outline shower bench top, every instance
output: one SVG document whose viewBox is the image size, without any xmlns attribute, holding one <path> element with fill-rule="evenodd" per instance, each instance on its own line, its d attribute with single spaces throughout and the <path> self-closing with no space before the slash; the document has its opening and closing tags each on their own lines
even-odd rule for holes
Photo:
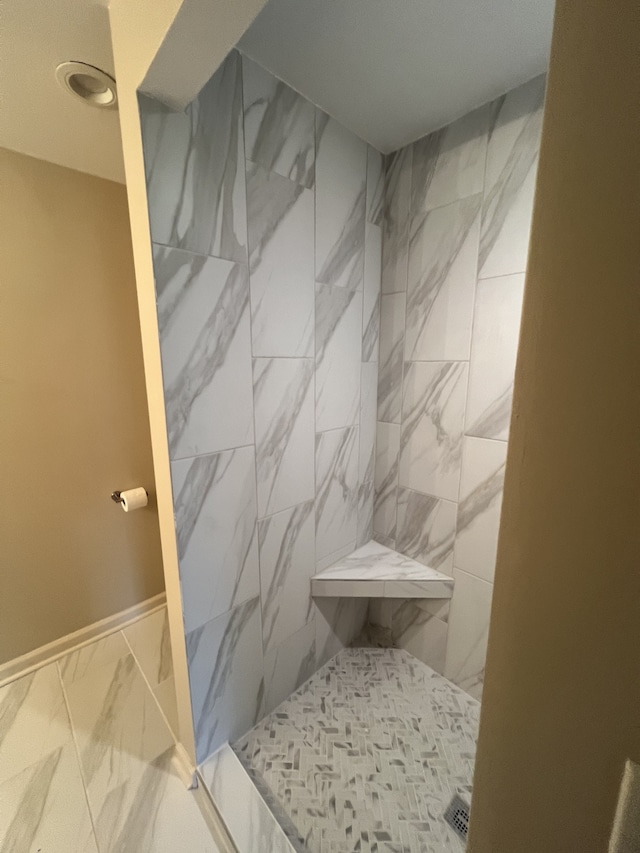
<svg viewBox="0 0 640 853">
<path fill-rule="evenodd" d="M 452 578 L 401 554 L 372 540 L 312 577 L 311 586 L 312 595 L 319 597 L 413 598 L 451 598 L 453 591 L 454 582 Z"/>
</svg>

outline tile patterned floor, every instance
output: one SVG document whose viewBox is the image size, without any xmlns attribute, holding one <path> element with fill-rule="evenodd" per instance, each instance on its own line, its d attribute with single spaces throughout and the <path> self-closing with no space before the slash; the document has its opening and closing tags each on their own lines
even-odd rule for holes
<svg viewBox="0 0 640 853">
<path fill-rule="evenodd" d="M 175 743 L 169 725 L 175 725 L 175 706 L 165 609 L 161 609 L 124 629 L 72 653 L 0 688 L 0 853 L 175 853 L 181 849 L 194 853 L 219 853 L 193 793 L 186 790 L 174 767 Z"/>
<path fill-rule="evenodd" d="M 469 802 L 480 704 L 402 649 L 344 649 L 294 694 L 235 744 L 233 748 L 297 849 L 308 853 L 439 853 L 463 851 L 464 846 L 442 817 L 454 792 Z"/>
</svg>

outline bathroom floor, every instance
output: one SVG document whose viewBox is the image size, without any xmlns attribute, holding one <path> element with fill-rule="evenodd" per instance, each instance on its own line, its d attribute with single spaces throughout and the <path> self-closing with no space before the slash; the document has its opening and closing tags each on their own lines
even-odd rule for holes
<svg viewBox="0 0 640 853">
<path fill-rule="evenodd" d="M 442 818 L 455 792 L 469 803 L 472 779 L 480 704 L 408 653 L 398 649 L 345 648 L 290 697 L 232 747 L 298 851 L 306 853 L 440 853 L 464 850 L 464 844 Z"/>
<path fill-rule="evenodd" d="M 174 725 L 175 709 L 165 607 L 122 630 L 95 642 L 0 688 L 0 853 L 174 853 L 183 849 L 193 853 L 219 853 L 194 792 L 188 791 L 174 768 L 175 743 L 169 725 Z"/>
</svg>

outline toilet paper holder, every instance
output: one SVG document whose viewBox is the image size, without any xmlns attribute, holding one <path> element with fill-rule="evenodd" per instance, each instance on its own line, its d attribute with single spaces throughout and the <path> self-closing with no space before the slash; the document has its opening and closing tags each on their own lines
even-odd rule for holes
<svg viewBox="0 0 640 853">
<path fill-rule="evenodd" d="M 124 502 L 122 497 L 121 496 L 121 491 L 117 490 L 113 492 L 112 491 L 111 498 L 116 503 L 120 504 Z"/>
</svg>

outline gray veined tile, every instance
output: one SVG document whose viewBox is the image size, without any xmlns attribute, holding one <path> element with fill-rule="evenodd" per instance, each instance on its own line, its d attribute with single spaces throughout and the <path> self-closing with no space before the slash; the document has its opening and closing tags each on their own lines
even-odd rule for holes
<svg viewBox="0 0 640 853">
<path fill-rule="evenodd" d="M 123 633 L 140 667 L 152 690 L 173 675 L 173 664 L 172 660 L 167 608 L 166 606 L 122 629 Z"/>
<path fill-rule="evenodd" d="M 395 549 L 396 527 L 398 472 L 400 441 L 400 425 L 378 422 L 376 437 L 375 494 L 373 527 L 375 538 L 384 537 L 387 545 L 389 540 L 393 540 L 394 544 L 388 546 Z"/>
<path fill-rule="evenodd" d="M 363 296 L 362 358 L 364 362 L 377 362 L 379 351 L 380 315 L 381 263 L 381 227 L 367 223 L 365 233 L 364 285 Z"/>
<path fill-rule="evenodd" d="M 367 222 L 378 226 L 382 226 L 384 211 L 384 158 L 382 154 L 369 145 L 367 149 L 366 217 Z"/>
<path fill-rule="evenodd" d="M 244 103 L 244 122 L 246 158 L 308 188 L 313 187 L 315 178 L 315 106 L 276 77 L 243 55 L 242 60 Z"/>
<path fill-rule="evenodd" d="M 117 631 L 103 638 L 90 643 L 66 655 L 58 661 L 63 683 L 68 684 L 102 666 L 116 661 L 130 653 L 130 650 L 121 631 Z"/>
<path fill-rule="evenodd" d="M 444 672 L 448 628 L 447 623 L 420 607 L 417 601 L 410 599 L 381 599 L 377 601 L 383 607 L 388 625 L 380 626 L 389 631 L 391 639 L 395 646 L 405 650 L 440 674 Z"/>
<path fill-rule="evenodd" d="M 496 100 L 492 105 L 492 116 L 487 153 L 484 196 L 479 257 L 479 277 L 486 278 L 521 272 L 526 269 L 537 165 L 541 133 L 545 83 L 545 76 L 540 76 Z"/>
<path fill-rule="evenodd" d="M 316 119 L 316 279 L 319 283 L 346 288 L 350 290 L 362 290 L 363 276 L 366 187 L 367 144 L 318 109 Z"/>
<path fill-rule="evenodd" d="M 204 258 L 178 250 L 155 246 L 154 259 L 168 435 L 171 459 L 182 458 L 253 443 L 253 423 L 248 271 L 246 266 L 214 258 Z"/>
<path fill-rule="evenodd" d="M 376 419 L 377 401 L 377 386 L 378 374 L 377 363 L 363 363 L 361 367 L 361 382 L 359 448 L 359 483 L 373 481 L 375 465 Z"/>
<path fill-rule="evenodd" d="M 403 488 L 398 488 L 396 547 L 400 552 L 428 566 L 449 575 L 453 566 L 453 553 L 456 530 L 456 514 L 457 506 L 455 502 L 440 499 Z"/>
<path fill-rule="evenodd" d="M 407 250 L 409 233 L 411 185 L 412 146 L 408 146 L 385 158 L 384 218 L 382 248 L 382 294 L 406 291 L 407 283 Z"/>
<path fill-rule="evenodd" d="M 378 397 L 378 420 L 389 423 L 399 423 L 401 418 L 402 404 L 402 385 L 406 303 L 406 293 L 396 293 L 392 294 L 383 294 L 381 298 Z"/>
<path fill-rule="evenodd" d="M 300 185 L 254 164 L 247 163 L 247 178 L 248 228 L 253 356 L 313 357 L 314 352 L 314 194 Z"/>
<path fill-rule="evenodd" d="M 399 485 L 420 492 L 453 501 L 457 501 L 459 487 L 465 400 L 467 388 L 467 364 L 459 362 L 413 362 L 405 364 L 403 411 L 399 472 Z"/>
<path fill-rule="evenodd" d="M 239 261 L 246 260 L 246 214 L 241 72 L 239 55 L 234 50 L 184 112 L 173 112 L 159 103 L 146 98 L 140 98 L 141 118 L 151 233 L 154 242 L 203 254 Z"/>
<path fill-rule="evenodd" d="M 491 106 L 485 105 L 447 126 L 417 141 L 413 145 L 412 183 L 411 204 L 414 213 L 436 208 L 481 192 L 483 188 L 486 153 Z"/>
<path fill-rule="evenodd" d="M 316 629 L 316 667 L 320 667 L 345 647 L 350 645 L 361 632 L 367 618 L 368 598 L 318 598 L 315 603 L 316 611 L 315 619 Z"/>
<path fill-rule="evenodd" d="M 262 637 L 259 600 L 257 596 L 186 635 L 187 653 L 196 741 L 196 756 L 199 764 L 223 744 L 240 736 L 254 724 L 261 706 L 264 687 L 263 673 Z"/>
<path fill-rule="evenodd" d="M 53 663 L 20 678 L 0 688 L 0 783 L 15 776 L 27 768 L 38 763 L 72 740 L 72 735 L 57 666 Z"/>
<path fill-rule="evenodd" d="M 258 552 L 256 525 L 257 513 L 254 447 L 245 447 L 172 463 L 172 480 L 185 630 L 190 632 L 244 601 L 257 595 L 259 590 Z"/>
<path fill-rule="evenodd" d="M 269 713 L 292 694 L 312 675 L 316 668 L 316 623 L 312 620 L 265 655 L 265 698 L 264 713 Z"/>
<path fill-rule="evenodd" d="M 465 432 L 478 437 L 507 440 L 509 431 L 513 388 L 524 288 L 524 273 L 492 279 L 480 280 L 477 285 L 469 379 Z"/>
<path fill-rule="evenodd" d="M 359 485 L 358 496 L 358 510 L 357 539 L 356 543 L 357 547 L 361 547 L 372 539 L 373 533 L 374 493 L 374 484 L 372 479 Z"/>
<path fill-rule="evenodd" d="M 469 359 L 477 267 L 477 253 L 479 236 L 481 196 L 475 195 L 419 215 L 413 219 L 409 250 L 409 263 L 406 315 L 405 360 L 465 360 Z"/>
<path fill-rule="evenodd" d="M 357 533 L 358 477 L 358 427 L 350 427 L 316 434 L 316 561 L 356 540 Z"/>
<path fill-rule="evenodd" d="M 464 439 L 461 483 L 457 517 L 457 529 L 455 547 L 455 567 L 492 582 L 495 569 L 507 446 L 506 442 L 467 437 Z"/>
<path fill-rule="evenodd" d="M 315 430 L 314 425 L 314 363 L 312 359 L 254 359 L 254 389 L 258 515 L 262 517 L 313 498 L 315 490 L 314 459 Z"/>
<path fill-rule="evenodd" d="M 475 698 L 480 700 L 482 692 L 493 588 L 492 584 L 454 568 L 453 575 L 455 584 L 450 613 L 445 669 L 444 675 Z"/>
<path fill-rule="evenodd" d="M 314 502 L 310 501 L 260 520 L 259 527 L 261 594 L 263 644 L 265 652 L 275 649 L 289 637 L 305 626 L 312 619 L 311 578 L 315 572 L 315 535 Z"/>
<path fill-rule="evenodd" d="M 361 364 L 362 294 L 351 290 L 318 284 L 316 288 L 316 376 L 315 380 L 316 408 L 316 432 L 353 425 L 359 421 Z"/>
</svg>

